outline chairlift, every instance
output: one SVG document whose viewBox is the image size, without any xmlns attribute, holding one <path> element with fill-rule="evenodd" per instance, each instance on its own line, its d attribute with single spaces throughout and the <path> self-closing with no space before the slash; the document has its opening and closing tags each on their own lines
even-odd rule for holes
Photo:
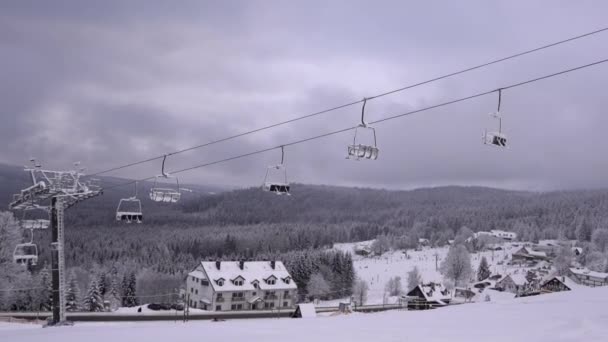
<svg viewBox="0 0 608 342">
<path fill-rule="evenodd" d="M 503 147 L 503 148 L 507 147 L 507 139 L 506 135 L 502 131 L 502 118 L 500 110 L 501 104 L 501 89 L 498 89 L 498 104 L 497 111 L 490 114 L 493 118 L 498 119 L 499 123 L 498 131 L 492 132 L 488 132 L 486 129 L 482 138 L 484 144 L 499 147 Z"/>
<path fill-rule="evenodd" d="M 150 190 L 149 195 L 151 200 L 157 202 L 171 203 L 175 203 L 179 201 L 181 197 L 180 187 L 178 178 L 174 177 L 169 174 L 165 172 L 164 168 L 167 155 L 164 155 L 162 164 L 161 175 L 156 176 L 155 179 L 154 186 Z M 158 180 L 163 178 L 166 179 L 171 178 L 175 178 L 176 182 L 176 188 L 168 188 L 158 187 Z"/>
<path fill-rule="evenodd" d="M 286 194 L 286 195 L 290 196 L 290 185 L 287 180 L 287 175 L 286 168 L 284 164 L 284 146 L 281 146 L 281 163 L 276 165 L 268 166 L 266 174 L 262 188 L 265 191 L 271 192 L 280 195 Z"/>
<path fill-rule="evenodd" d="M 38 206 L 29 207 L 24 209 L 22 218 L 21 223 L 21 227 L 24 229 L 47 229 L 50 225 L 50 219 L 45 219 L 35 218 L 28 214 L 35 210 L 40 210 L 47 211 L 46 215 L 48 218 L 48 211 L 42 207 Z"/>
<path fill-rule="evenodd" d="M 38 254 L 37 245 L 33 243 L 33 230 L 30 230 L 31 234 L 30 242 L 17 244 L 14 251 L 13 256 L 13 260 L 16 264 L 25 265 L 30 264 L 34 266 L 38 263 Z"/>
<path fill-rule="evenodd" d="M 353 140 L 353 144 L 349 145 L 347 149 L 348 153 L 346 159 L 352 159 L 356 160 L 365 159 L 375 160 L 378 158 L 379 150 L 377 146 L 377 142 L 375 129 L 365 122 L 364 117 L 367 98 L 363 98 L 363 105 L 361 115 L 361 122 L 355 129 L 355 134 Z M 361 142 L 366 140 L 362 139 L 361 136 L 363 132 L 371 132 L 373 136 L 373 145 L 370 143 L 365 144 Z"/>
<path fill-rule="evenodd" d="M 131 197 L 127 198 L 120 199 L 116 212 L 116 220 L 124 222 L 129 223 L 135 222 L 139 224 L 143 222 L 143 216 L 141 202 L 137 197 L 138 191 L 138 182 L 135 182 L 135 195 Z"/>
</svg>

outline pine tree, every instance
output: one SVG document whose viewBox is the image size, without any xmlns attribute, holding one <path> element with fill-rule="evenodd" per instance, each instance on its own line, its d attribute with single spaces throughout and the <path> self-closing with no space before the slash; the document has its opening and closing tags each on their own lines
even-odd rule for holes
<svg viewBox="0 0 608 342">
<path fill-rule="evenodd" d="M 125 302 L 125 306 L 130 307 L 137 306 L 138 304 L 138 300 L 136 296 L 136 277 L 134 272 L 131 272 L 131 273 L 127 281 L 126 294 L 125 292 L 124 298 Z"/>
<path fill-rule="evenodd" d="M 408 273 L 408 277 L 407 281 L 408 285 L 407 292 L 409 292 L 410 291 L 423 282 L 423 280 L 417 266 L 416 266 L 409 272 Z"/>
<path fill-rule="evenodd" d="M 80 292 L 76 278 L 73 272 L 71 272 L 68 284 L 68 287 L 66 291 L 66 310 L 71 312 L 78 311 L 80 308 L 79 302 Z"/>
<path fill-rule="evenodd" d="M 112 278 L 110 285 L 110 289 L 108 293 L 107 297 L 109 297 L 110 306 L 111 310 L 115 310 L 119 308 L 121 305 L 121 298 L 119 288 L 118 290 L 117 278 L 113 277 Z"/>
<path fill-rule="evenodd" d="M 53 303 L 52 292 L 53 294 L 52 283 L 52 279 L 48 267 L 45 266 L 39 273 L 39 287 L 41 288 L 38 293 L 38 297 L 37 301 L 38 307 L 37 309 L 44 311 L 50 311 L 52 307 Z"/>
<path fill-rule="evenodd" d="M 486 258 L 484 255 L 481 260 L 479 266 L 477 274 L 477 280 L 480 281 L 484 280 L 491 276 L 491 272 Z"/>
<path fill-rule="evenodd" d="M 126 273 L 125 275 L 124 273 L 123 278 L 121 284 L 121 302 L 123 307 L 129 307 L 128 298 L 130 294 L 129 287 L 129 279 Z"/>
<path fill-rule="evenodd" d="M 103 304 L 103 300 L 99 292 L 99 288 L 97 282 L 93 279 L 90 284 L 89 289 L 85 298 L 83 302 L 83 310 L 91 312 L 98 312 L 103 311 L 104 307 Z"/>
<path fill-rule="evenodd" d="M 99 275 L 97 283 L 98 283 L 99 292 L 102 297 L 103 298 L 108 290 L 108 284 L 107 280 L 106 273 L 102 271 Z"/>
</svg>

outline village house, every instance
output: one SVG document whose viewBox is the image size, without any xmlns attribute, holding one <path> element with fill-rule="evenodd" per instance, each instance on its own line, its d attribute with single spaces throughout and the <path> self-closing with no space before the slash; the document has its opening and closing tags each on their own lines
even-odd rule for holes
<svg viewBox="0 0 608 342">
<path fill-rule="evenodd" d="M 524 289 L 527 282 L 525 278 L 522 274 L 511 274 L 505 276 L 501 279 L 496 282 L 495 288 L 499 290 L 509 292 L 514 294 L 518 294 L 522 293 Z"/>
<path fill-rule="evenodd" d="M 571 278 L 563 276 L 559 277 L 555 276 L 546 281 L 542 284 L 540 288 L 542 293 L 546 293 L 566 291 L 570 291 L 574 289 L 578 286 Z"/>
<path fill-rule="evenodd" d="M 257 310 L 286 309 L 291 309 L 295 306 L 297 290 L 297 286 L 281 261 L 216 261 L 214 262 L 201 262 L 193 271 L 188 274 L 186 281 L 186 299 L 189 307 L 213 311 Z"/>
<path fill-rule="evenodd" d="M 550 259 L 545 252 L 537 251 L 533 250 L 528 247 L 523 247 L 518 250 L 512 254 L 512 261 L 515 263 L 534 263 L 542 261 L 546 261 L 550 260 Z"/>
<path fill-rule="evenodd" d="M 586 268 L 570 268 L 570 276 L 576 283 L 584 285 L 593 287 L 598 286 L 608 286 L 608 273 L 592 271 Z"/>
<path fill-rule="evenodd" d="M 509 241 L 513 241 L 517 238 L 517 234 L 513 232 L 509 232 L 500 230 L 493 230 L 489 231 L 480 231 L 475 233 L 473 237 L 478 238 L 481 236 L 490 236 L 498 238 Z"/>
<path fill-rule="evenodd" d="M 407 306 L 409 310 L 423 310 L 448 305 L 451 300 L 451 292 L 445 288 L 442 284 L 434 283 L 427 284 L 420 284 L 410 291 L 405 297 L 407 301 Z"/>
</svg>

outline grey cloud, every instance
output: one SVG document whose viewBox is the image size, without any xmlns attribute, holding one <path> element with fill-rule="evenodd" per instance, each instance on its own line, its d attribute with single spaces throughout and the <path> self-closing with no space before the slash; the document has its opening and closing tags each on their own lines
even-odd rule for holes
<svg viewBox="0 0 608 342">
<path fill-rule="evenodd" d="M 470 1 L 454 3 L 385 1 L 378 3 L 347 1 L 293 3 L 277 1 L 170 2 L 108 1 L 58 1 L 46 6 L 34 1 L 14 1 L 0 4 L 0 47 L 3 57 L 0 74 L 4 82 L 0 86 L 1 149 L 0 161 L 19 164 L 33 154 L 57 168 L 81 159 L 92 171 L 194 145 L 330 107 L 601 27 L 608 5 L 595 2 L 502 2 Z M 601 158 L 608 145 L 603 138 L 606 123 L 604 93 L 607 65 L 504 92 L 505 129 L 512 144 L 507 151 L 497 151 L 481 145 L 481 131 L 491 123 L 487 115 L 497 105 L 494 95 L 376 125 L 381 152 L 376 162 L 354 162 L 343 159 L 353 134 L 349 132 L 286 149 L 289 177 L 298 182 L 401 188 L 450 184 L 475 184 L 528 189 L 604 187 L 608 180 L 608 162 Z M 515 60 L 368 102 L 368 121 L 431 105 L 607 57 L 607 33 Z M 357 124 L 361 107 L 351 106 L 325 115 L 170 158 L 170 169 L 175 170 L 285 143 Z M 267 165 L 278 162 L 279 150 L 182 174 L 186 181 L 243 186 L 260 183 Z M 115 174 L 130 177 L 146 177 L 158 173 L 158 164 L 151 163 Z"/>
</svg>

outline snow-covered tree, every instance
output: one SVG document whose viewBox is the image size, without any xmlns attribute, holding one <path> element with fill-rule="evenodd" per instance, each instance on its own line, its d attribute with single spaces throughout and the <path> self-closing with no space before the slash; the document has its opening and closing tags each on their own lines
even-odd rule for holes
<svg viewBox="0 0 608 342">
<path fill-rule="evenodd" d="M 441 271 L 444 277 L 453 281 L 456 287 L 460 281 L 461 282 L 468 280 L 472 274 L 471 259 L 470 255 L 466 248 L 462 245 L 452 245 L 450 248 L 446 257 L 441 265 Z"/>
<path fill-rule="evenodd" d="M 89 288 L 83 302 L 83 310 L 91 312 L 99 312 L 104 310 L 103 300 L 99 292 L 99 288 L 96 280 L 92 280 L 89 286 Z"/>
<path fill-rule="evenodd" d="M 407 285 L 408 283 L 407 292 L 408 292 L 415 288 L 416 286 L 420 285 L 423 281 L 422 277 L 417 266 L 415 266 L 412 270 L 408 272 Z"/>
<path fill-rule="evenodd" d="M 108 284 L 106 273 L 102 271 L 102 272 L 99 273 L 97 282 L 98 284 L 99 292 L 103 299 L 105 296 L 108 290 L 109 285 Z"/>
<path fill-rule="evenodd" d="M 38 275 L 38 285 L 39 289 L 37 291 L 36 305 L 39 310 L 44 311 L 50 311 L 52 307 L 53 303 L 52 295 L 53 291 L 52 286 L 52 279 L 48 267 L 45 266 Z"/>
<path fill-rule="evenodd" d="M 80 290 L 76 278 L 75 274 L 71 271 L 68 283 L 68 287 L 66 291 L 66 310 L 72 312 L 80 310 Z"/>
<path fill-rule="evenodd" d="M 593 229 L 591 225 L 588 220 L 589 219 L 584 219 L 583 221 L 576 229 L 575 235 L 577 240 L 582 242 L 583 241 L 591 241 L 591 240 Z"/>
<path fill-rule="evenodd" d="M 397 276 L 393 278 L 388 279 L 390 280 L 385 284 L 385 292 L 390 296 L 397 296 L 402 294 L 402 288 L 401 277 Z"/>
<path fill-rule="evenodd" d="M 608 251 L 608 229 L 602 228 L 604 229 L 596 229 L 593 233 L 591 238 L 594 245 L 597 251 L 604 253 Z"/>
<path fill-rule="evenodd" d="M 309 296 L 315 298 L 322 298 L 328 295 L 330 288 L 328 282 L 324 278 L 322 274 L 318 273 L 314 273 L 311 277 L 308 283 L 307 287 L 307 291 Z"/>
<path fill-rule="evenodd" d="M 565 245 L 559 248 L 556 254 L 556 256 L 553 262 L 559 276 L 560 275 L 567 275 L 571 266 L 572 262 L 574 259 L 574 254 L 572 250 L 569 246 Z"/>
<path fill-rule="evenodd" d="M 479 267 L 477 273 L 477 280 L 480 281 L 487 279 L 491 274 L 490 268 L 487 260 L 485 256 L 483 256 L 480 262 Z"/>
<path fill-rule="evenodd" d="M 353 288 L 353 296 L 355 300 L 358 305 L 363 305 L 365 304 L 367 300 L 367 296 L 369 288 L 368 283 L 363 280 L 357 280 Z"/>
<path fill-rule="evenodd" d="M 17 221 L 10 212 L 0 212 L 0 289 L 27 288 L 31 288 L 33 283 L 30 272 L 25 268 L 13 262 L 13 252 L 16 244 L 20 242 L 21 236 L 21 231 Z M 34 294 L 32 289 L 27 291 L 0 291 L 0 310 L 4 311 L 13 310 L 31 310 L 33 301 L 32 298 Z"/>
<path fill-rule="evenodd" d="M 377 238 L 372 242 L 371 249 L 374 254 L 381 255 L 386 252 L 390 250 L 391 243 L 389 239 L 386 235 L 382 234 L 382 235 L 377 236 Z"/>
<path fill-rule="evenodd" d="M 462 226 L 459 230 L 457 235 L 455 236 L 454 241 L 455 244 L 463 244 L 467 241 L 466 240 L 474 236 L 474 232 L 469 228 L 465 226 Z"/>
<path fill-rule="evenodd" d="M 138 301 L 136 293 L 136 277 L 134 272 L 131 272 L 129 276 L 126 274 L 124 275 L 122 283 L 122 298 L 123 306 L 128 307 L 138 306 Z"/>
<path fill-rule="evenodd" d="M 593 251 L 586 254 L 585 261 L 585 266 L 591 270 L 599 272 L 603 272 L 608 266 L 608 255 L 597 251 Z"/>
</svg>

